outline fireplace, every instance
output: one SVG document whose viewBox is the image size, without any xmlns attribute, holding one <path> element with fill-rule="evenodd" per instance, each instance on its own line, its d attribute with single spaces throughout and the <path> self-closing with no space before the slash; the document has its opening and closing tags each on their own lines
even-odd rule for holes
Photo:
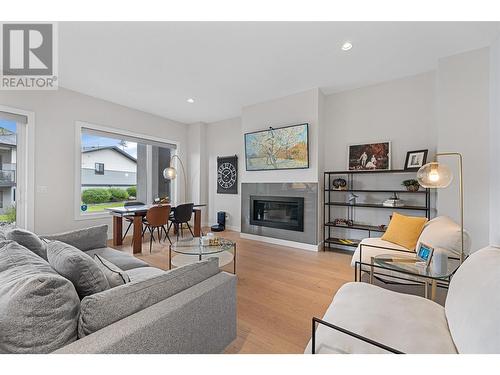
<svg viewBox="0 0 500 375">
<path fill-rule="evenodd" d="M 276 228 L 302 232 L 304 231 L 304 197 L 274 196 L 250 196 L 250 224 L 252 225 Z"/>
</svg>

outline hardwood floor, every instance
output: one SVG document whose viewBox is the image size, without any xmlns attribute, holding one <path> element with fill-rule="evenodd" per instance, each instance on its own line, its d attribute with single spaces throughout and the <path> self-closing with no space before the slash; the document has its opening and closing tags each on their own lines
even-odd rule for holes
<svg viewBox="0 0 500 375">
<path fill-rule="evenodd" d="M 354 278 L 354 273 L 349 264 L 351 258 L 350 254 L 327 252 L 313 252 L 239 238 L 238 232 L 225 231 L 220 236 L 235 240 L 237 244 L 237 267 L 238 285 L 237 289 L 238 309 L 238 338 L 226 349 L 226 353 L 303 353 L 311 334 L 311 318 L 315 316 L 322 317 L 325 311 L 339 287 Z M 152 254 L 149 254 L 149 246 L 143 246 L 143 254 L 135 255 L 153 266 L 163 269 L 168 269 L 168 244 L 154 244 Z M 130 245 L 124 245 L 118 248 L 133 253 Z M 228 272 L 232 272 L 232 264 L 225 267 Z M 130 244 L 130 238 L 124 242 Z"/>
</svg>

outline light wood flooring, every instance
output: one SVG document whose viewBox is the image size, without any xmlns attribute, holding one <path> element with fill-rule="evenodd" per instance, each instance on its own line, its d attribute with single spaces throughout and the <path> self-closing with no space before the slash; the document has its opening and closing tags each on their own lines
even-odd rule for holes
<svg viewBox="0 0 500 375">
<path fill-rule="evenodd" d="M 238 330 L 237 339 L 226 348 L 226 353 L 303 353 L 311 334 L 311 320 L 313 316 L 322 317 L 337 290 L 346 282 L 353 281 L 354 273 L 349 264 L 352 255 L 335 252 L 313 252 L 239 238 L 238 232 L 225 231 L 220 236 L 235 240 L 237 244 L 237 268 L 238 284 L 237 288 Z M 168 243 L 154 244 L 152 254 L 149 253 L 149 243 L 144 242 L 143 253 L 136 256 L 153 266 L 163 269 L 168 269 Z M 118 247 L 124 251 L 132 252 L 130 245 L 130 238 L 126 238 L 125 245 Z M 232 264 L 226 266 L 227 272 L 232 272 Z"/>
</svg>

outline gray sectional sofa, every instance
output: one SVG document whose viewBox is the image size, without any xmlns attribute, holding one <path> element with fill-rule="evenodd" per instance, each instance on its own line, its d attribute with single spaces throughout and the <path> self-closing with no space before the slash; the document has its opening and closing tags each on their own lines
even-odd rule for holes
<svg viewBox="0 0 500 375">
<path fill-rule="evenodd" d="M 0 353 L 219 353 L 236 338 L 236 276 L 220 271 L 216 258 L 168 271 L 159 270 L 126 253 L 107 247 L 107 225 L 55 235 L 43 237 L 43 241 L 36 235 L 23 231 L 7 232 L 0 242 Z M 113 287 L 96 268 L 83 266 L 91 259 L 98 258 L 116 266 L 124 283 Z"/>
</svg>

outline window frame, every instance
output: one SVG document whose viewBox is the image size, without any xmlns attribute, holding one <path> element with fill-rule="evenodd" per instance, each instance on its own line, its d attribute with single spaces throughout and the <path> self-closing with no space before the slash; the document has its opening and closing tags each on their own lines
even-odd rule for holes
<svg viewBox="0 0 500 375">
<path fill-rule="evenodd" d="M 176 149 L 172 151 L 172 155 L 182 155 L 180 142 L 174 140 L 161 138 L 155 135 L 150 135 L 132 132 L 127 130 L 81 121 L 75 121 L 75 125 L 74 172 L 74 219 L 78 221 L 85 220 L 91 220 L 107 218 L 112 218 L 108 211 L 103 212 L 85 213 L 81 211 L 81 153 L 81 137 L 84 129 L 93 130 L 99 132 L 108 133 L 141 139 L 145 141 L 157 142 L 175 145 Z M 179 188 L 179 180 L 177 177 L 171 185 L 174 198 L 173 205 L 177 204 Z M 151 187 L 151 175 L 148 173 L 147 180 L 148 191 Z M 149 152 L 147 158 L 151 157 Z"/>
</svg>

